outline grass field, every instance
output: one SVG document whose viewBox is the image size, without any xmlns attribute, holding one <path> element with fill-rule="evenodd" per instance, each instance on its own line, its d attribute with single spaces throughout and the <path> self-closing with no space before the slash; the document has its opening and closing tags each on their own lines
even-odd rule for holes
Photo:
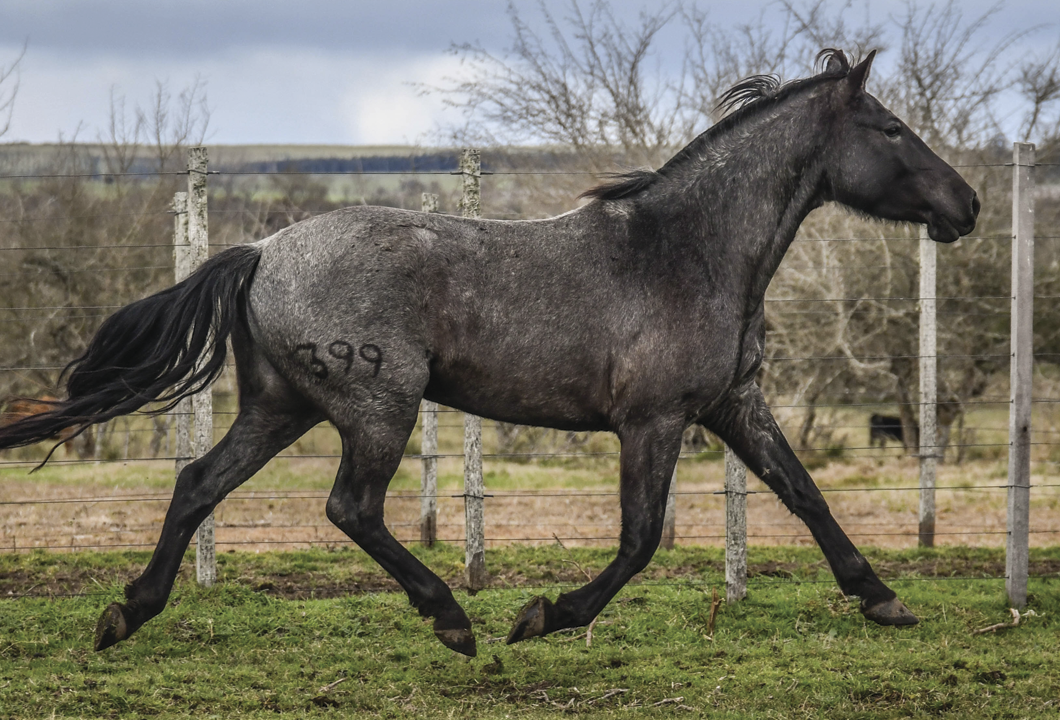
<svg viewBox="0 0 1060 720">
<path fill-rule="evenodd" d="M 0 555 L 0 594 L 7 596 L 0 619 L 0 714 L 4 717 L 457 717 L 462 718 L 582 716 L 587 717 L 893 718 L 904 717 L 1037 718 L 1054 716 L 1060 706 L 1060 663 L 1055 662 L 1060 630 L 1060 548 L 1034 549 L 1030 609 L 1017 628 L 977 635 L 974 630 L 1011 619 L 996 575 L 1004 556 L 997 550 L 869 551 L 870 559 L 923 621 L 913 629 L 880 628 L 864 622 L 853 601 L 841 596 L 815 549 L 752 548 L 749 598 L 720 608 L 710 634 L 711 590 L 723 591 L 722 556 L 718 549 L 686 548 L 658 553 L 651 567 L 610 604 L 592 630 L 591 644 L 582 629 L 507 647 L 502 641 L 519 607 L 538 592 L 553 596 L 604 567 L 613 549 L 566 549 L 509 547 L 488 554 L 494 585 L 473 597 L 456 591 L 475 623 L 479 657 L 467 659 L 443 648 L 382 572 L 357 550 L 221 555 L 219 586 L 205 590 L 181 579 L 167 610 L 126 642 L 100 654 L 90 650 L 96 616 L 148 558 L 142 553 Z M 453 546 L 415 552 L 457 587 L 463 555 Z"/>
<path fill-rule="evenodd" d="M 1011 619 L 1004 601 L 1004 543 L 1005 417 L 1001 411 L 977 418 L 978 444 L 965 464 L 940 468 L 939 543 L 992 546 L 914 550 L 916 509 L 916 461 L 897 450 L 863 450 L 864 412 L 835 418 L 847 450 L 833 457 L 805 456 L 842 525 L 862 548 L 880 573 L 923 620 L 915 629 L 880 628 L 863 622 L 855 601 L 841 596 L 817 548 L 784 546 L 809 541 L 806 532 L 754 478 L 748 511 L 753 542 L 777 545 L 751 548 L 749 599 L 721 607 L 710 632 L 712 591 L 724 592 L 722 549 L 702 546 L 723 531 L 722 465 L 716 453 L 686 457 L 678 467 L 678 549 L 658 552 L 654 563 L 608 606 L 588 637 L 583 629 L 508 647 L 503 641 L 519 608 L 538 592 L 553 597 L 597 574 L 611 558 L 617 527 L 617 446 L 611 436 L 599 435 L 578 452 L 530 461 L 498 457 L 487 460 L 487 538 L 535 536 L 542 546 L 490 541 L 487 557 L 492 585 L 472 598 L 460 589 L 464 554 L 459 546 L 412 550 L 452 585 L 474 621 L 480 655 L 471 661 L 442 648 L 390 578 L 327 523 L 322 506 L 334 473 L 334 432 L 324 427 L 311 432 L 293 451 L 308 457 L 276 460 L 217 510 L 220 584 L 207 591 L 190 582 L 187 562 L 167 610 L 128 641 L 99 654 L 90 649 L 97 615 L 145 565 L 147 552 L 77 552 L 79 544 L 154 544 L 173 483 L 172 461 L 111 458 L 101 463 L 51 464 L 32 476 L 13 462 L 0 470 L 0 600 L 0 718 L 61 717 L 551 717 L 566 714 L 588 717 L 855 718 L 944 717 L 967 719 L 1060 717 L 1060 622 L 1060 521 L 1054 446 L 1035 446 L 1030 614 L 1015 628 L 980 635 L 974 630 Z M 459 416 L 444 417 L 440 506 L 443 537 L 462 535 L 461 474 Z M 411 457 L 402 462 L 387 505 L 387 523 L 400 538 L 416 536 L 420 462 Z M 259 540 L 315 549 L 256 553 L 227 551 Z M 36 542 L 63 545 L 69 552 L 22 551 Z M 559 547 L 552 535 L 583 537 L 566 543 L 604 547 Z"/>
</svg>

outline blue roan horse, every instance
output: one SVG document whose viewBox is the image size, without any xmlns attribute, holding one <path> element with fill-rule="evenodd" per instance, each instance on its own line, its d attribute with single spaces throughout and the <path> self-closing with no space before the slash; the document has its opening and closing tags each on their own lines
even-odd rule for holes
<svg viewBox="0 0 1060 720">
<path fill-rule="evenodd" d="M 592 582 L 551 602 L 540 596 L 520 611 L 508 643 L 588 624 L 632 576 L 648 564 L 660 540 L 666 496 L 685 427 L 698 422 L 724 440 L 808 527 L 816 538 L 844 594 L 860 596 L 862 614 L 881 625 L 913 624 L 918 620 L 881 581 L 835 521 L 817 487 L 785 441 L 753 378 L 763 359 L 765 290 L 806 215 L 830 200 L 879 219 L 926 223 L 933 240 L 948 243 L 973 230 L 980 205 L 972 188 L 864 88 L 874 55 L 852 68 L 840 51 L 828 50 L 821 74 L 781 86 L 773 78 L 751 77 L 725 94 L 733 113 L 690 143 L 658 171 L 636 171 L 584 194 L 592 200 L 573 212 L 542 221 L 473 220 L 377 207 L 347 208 L 301 222 L 259 242 L 218 253 L 187 281 L 121 309 L 105 321 L 85 353 L 68 367 L 66 398 L 49 411 L 0 429 L 0 448 L 39 442 L 68 427 L 83 428 L 156 402 L 169 403 L 206 386 L 221 370 L 230 338 L 237 370 L 241 411 L 228 433 L 207 455 L 181 471 L 157 546 L 145 572 L 127 587 L 125 602 L 107 607 L 95 631 L 96 650 L 123 640 L 164 609 L 185 550 L 197 526 L 222 499 L 313 426 L 327 419 L 341 434 L 343 453 L 326 515 L 397 580 L 445 646 L 470 656 L 477 651 L 470 621 L 446 584 L 398 543 L 382 522 L 385 494 L 415 424 L 421 397 L 495 420 L 576 431 L 612 431 L 621 440 L 621 535 L 618 556 Z"/>
</svg>

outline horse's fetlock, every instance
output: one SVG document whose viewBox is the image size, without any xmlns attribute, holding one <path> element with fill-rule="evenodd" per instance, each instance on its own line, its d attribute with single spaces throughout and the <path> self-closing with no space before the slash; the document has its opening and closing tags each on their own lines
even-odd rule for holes
<svg viewBox="0 0 1060 720">
<path fill-rule="evenodd" d="M 574 602 L 571 602 L 566 594 L 560 594 L 557 598 L 554 604 L 554 620 L 557 624 L 556 629 L 571 627 L 578 627 L 586 625 L 593 619 L 591 618 L 586 619 L 583 617 L 585 608 Z"/>
</svg>

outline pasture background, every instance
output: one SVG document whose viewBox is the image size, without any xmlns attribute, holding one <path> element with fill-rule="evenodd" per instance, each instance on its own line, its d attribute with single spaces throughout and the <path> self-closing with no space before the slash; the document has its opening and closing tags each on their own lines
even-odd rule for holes
<svg viewBox="0 0 1060 720">
<path fill-rule="evenodd" d="M 723 459 L 715 439 L 690 437 L 678 467 L 676 550 L 664 552 L 601 616 L 590 647 L 578 632 L 509 647 L 501 642 L 518 607 L 539 591 L 553 595 L 600 571 L 612 554 L 619 530 L 617 441 L 610 434 L 576 435 L 485 424 L 487 568 L 493 578 L 485 592 L 460 598 L 475 619 L 480 656 L 468 662 L 441 648 L 385 575 L 324 519 L 323 506 L 337 465 L 338 439 L 330 427 L 318 426 L 217 508 L 220 584 L 204 591 L 183 574 L 168 610 L 126 642 L 100 656 L 89 650 L 97 613 L 146 562 L 170 499 L 174 446 L 171 416 L 121 418 L 31 476 L 45 448 L 10 450 L 0 460 L 0 593 L 9 597 L 0 630 L 0 704 L 11 717 L 76 716 L 342 714 L 503 716 L 713 713 L 723 717 L 902 717 L 906 716 L 1039 717 L 1055 711 L 1060 685 L 1053 657 L 1057 643 L 1060 432 L 1055 344 L 1057 197 L 1048 187 L 1040 192 L 1030 591 L 1033 615 L 1003 634 L 971 635 L 971 630 L 1008 619 L 1004 597 L 1005 493 L 1008 449 L 1006 168 L 980 163 L 985 222 L 975 236 L 939 253 L 941 295 L 960 298 L 940 307 L 940 374 L 958 408 L 939 478 L 937 541 L 941 550 L 917 550 L 917 460 L 893 443 L 887 450 L 868 447 L 868 415 L 909 411 L 916 376 L 908 341 L 915 332 L 915 229 L 867 224 L 838 212 L 818 213 L 801 234 L 769 293 L 769 354 L 761 381 L 779 418 L 846 531 L 924 622 L 906 631 L 868 626 L 833 581 L 808 533 L 755 478 L 749 479 L 750 592 L 748 601 L 721 608 L 709 639 L 710 590 L 724 591 L 721 549 L 724 533 Z M 42 395 L 110 310 L 172 283 L 170 196 L 186 180 L 173 163 L 144 175 L 108 175 L 96 146 L 48 147 L 43 164 L 12 171 L 37 177 L 0 179 L 3 392 Z M 460 181 L 444 167 L 450 154 L 403 151 L 403 157 L 425 155 L 441 169 L 394 172 L 387 151 L 216 149 L 211 179 L 211 250 L 261 237 L 309 215 L 359 201 L 418 208 L 422 191 L 439 193 L 443 211 L 456 212 Z M 449 411 L 440 415 L 439 511 L 441 547 L 419 549 L 419 430 L 412 438 L 387 504 L 386 524 L 462 593 L 462 415 Z M 566 208 L 593 177 L 561 152 L 487 152 L 482 204 L 486 217 L 539 217 Z M 224 432 L 235 410 L 231 376 L 215 389 L 215 436 Z M 338 163 L 314 173 L 317 161 Z"/>
<path fill-rule="evenodd" d="M 894 443 L 885 451 L 868 445 L 868 417 L 875 412 L 902 416 L 911 423 L 916 412 L 917 229 L 867 222 L 827 207 L 809 216 L 767 295 L 767 357 L 759 380 L 788 437 L 825 491 L 837 518 L 858 543 L 907 548 L 916 543 L 917 460 Z M 0 180 L 0 253 L 6 270 L 0 274 L 0 393 L 37 396 L 54 391 L 58 370 L 77 354 L 110 310 L 172 283 L 170 196 L 185 183 L 179 151 L 159 158 L 143 149 L 119 163 L 113 145 L 0 146 L 7 177 Z M 937 543 L 996 546 L 1004 544 L 1008 409 L 1008 296 L 1011 172 L 1001 148 L 986 149 L 961 164 L 984 202 L 975 234 L 939 252 L 939 348 L 940 418 L 949 435 L 940 477 Z M 86 549 L 152 546 L 168 500 L 176 444 L 172 416 L 119 418 L 55 457 L 49 466 L 31 476 L 26 474 L 46 453 L 44 446 L 10 451 L 0 458 L 0 547 Z M 442 212 L 460 212 L 455 149 L 263 147 L 211 147 L 210 250 L 258 239 L 305 217 L 349 204 L 373 203 L 418 209 L 423 191 L 439 193 Z M 618 539 L 617 440 L 609 434 L 572 434 L 485 423 L 487 542 L 607 546 Z M 310 432 L 218 508 L 218 546 L 254 550 L 349 542 L 323 517 L 322 506 L 336 468 L 339 443 L 334 430 L 324 425 Z M 1055 162 L 1038 167 L 1034 444 L 1031 543 L 1040 546 L 1056 542 L 1060 435 L 1059 321 L 1052 308 L 1060 294 L 1060 195 Z M 576 155 L 562 150 L 499 148 L 484 153 L 483 210 L 485 217 L 539 217 L 569 209 L 577 192 L 595 181 Z M 722 445 L 710 436 L 689 437 L 677 470 L 677 542 L 716 546 L 724 534 Z M 464 535 L 461 493 L 462 415 L 448 410 L 440 415 L 440 538 L 457 543 Z M 757 479 L 751 479 L 750 542 L 762 544 L 804 544 L 810 537 Z M 419 433 L 416 429 L 387 506 L 387 523 L 403 541 L 418 539 Z M 222 435 L 236 412 L 233 378 L 226 374 L 215 387 L 215 440 Z"/>
</svg>

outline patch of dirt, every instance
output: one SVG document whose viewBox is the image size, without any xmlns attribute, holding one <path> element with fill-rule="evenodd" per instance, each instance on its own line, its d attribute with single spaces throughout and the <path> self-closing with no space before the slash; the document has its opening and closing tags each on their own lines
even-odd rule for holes
<svg viewBox="0 0 1060 720">
<path fill-rule="evenodd" d="M 288 574 L 264 574 L 250 577 L 242 576 L 235 581 L 248 586 L 254 590 L 275 597 L 290 600 L 324 599 L 379 592 L 397 592 L 401 590 L 397 582 L 386 576 L 367 576 L 354 580 L 340 581 L 321 573 L 296 572 Z"/>
<path fill-rule="evenodd" d="M 222 573 L 222 582 L 241 585 L 273 597 L 289 600 L 325 599 L 381 592 L 400 592 L 399 584 L 382 572 L 362 574 L 356 580 L 338 579 L 323 572 L 262 572 L 246 567 L 233 567 Z M 47 597 L 102 593 L 114 584 L 129 581 L 142 571 L 142 565 L 133 565 L 87 570 L 59 562 L 31 570 L 0 571 L 0 598 L 31 596 Z M 875 560 L 874 568 L 883 580 L 904 577 L 1003 577 L 1006 568 L 1003 557 L 993 558 L 950 558 L 909 561 Z M 504 568 L 491 575 L 488 588 L 534 588 L 559 584 L 582 585 L 588 578 L 579 570 L 565 564 L 544 570 L 543 577 L 529 577 L 519 570 Z M 748 578 L 769 578 L 792 579 L 814 578 L 827 567 L 824 560 L 808 563 L 766 561 L 748 564 Z M 706 571 L 716 576 L 724 572 L 723 562 L 707 561 L 701 564 L 672 567 L 651 566 L 631 581 L 630 585 L 661 580 L 701 580 Z M 1031 577 L 1060 576 L 1060 559 L 1031 560 L 1029 570 Z M 447 583 L 455 589 L 463 587 L 464 579 L 460 572 L 441 573 Z M 178 583 L 194 582 L 194 568 L 186 564 L 181 568 Z M 633 603 L 641 598 L 629 598 Z"/>
<path fill-rule="evenodd" d="M 3 479 L 0 490 L 0 551 L 153 548 L 170 501 L 167 493 L 79 485 L 52 485 Z M 555 544 L 557 538 L 568 547 L 611 547 L 616 545 L 622 517 L 617 494 L 604 488 L 591 490 L 495 491 L 486 499 L 486 546 Z M 349 546 L 351 541 L 325 519 L 324 508 L 326 493 L 236 492 L 216 510 L 218 550 L 235 549 L 254 552 L 310 547 Z M 839 481 L 825 490 L 831 511 L 857 546 L 916 548 L 918 492 L 913 478 L 878 493 L 844 488 Z M 1001 548 L 1006 540 L 1005 492 L 998 489 L 990 491 L 939 490 L 936 544 Z M 676 542 L 680 545 L 721 546 L 725 540 L 724 499 L 720 479 L 678 480 L 676 500 Z M 813 545 L 809 531 L 761 484 L 752 480 L 748 504 L 748 538 L 751 545 Z M 1031 543 L 1036 546 L 1053 545 L 1060 539 L 1060 493 L 1049 487 L 1032 494 Z M 411 494 L 396 494 L 387 499 L 386 524 L 401 542 L 415 544 L 419 539 L 419 497 Z M 438 539 L 459 544 L 465 535 L 462 498 L 438 497 Z M 720 463 L 695 470 L 716 472 Z"/>
<path fill-rule="evenodd" d="M 157 539 L 170 501 L 169 493 L 146 487 L 114 487 L 101 480 L 78 483 L 48 483 L 8 476 L 0 482 L 0 553 L 44 549 L 54 552 L 88 549 L 152 549 Z M 489 490 L 485 508 L 487 548 L 511 545 L 554 545 L 558 541 L 567 547 L 614 547 L 621 527 L 621 511 L 615 486 L 595 484 L 587 489 Z M 858 547 L 915 548 L 917 543 L 916 459 L 867 459 L 824 467 L 814 472 L 834 515 Z M 256 552 L 321 547 L 350 547 L 351 541 L 325 519 L 325 490 L 238 490 L 216 512 L 218 551 Z M 1003 548 L 1006 536 L 1005 480 L 996 463 L 939 467 L 936 543 L 940 545 Z M 725 505 L 722 462 L 692 462 L 679 465 L 676 489 L 676 545 L 721 547 L 725 541 Z M 141 568 L 126 567 L 86 572 L 60 563 L 33 575 L 0 573 L 0 598 L 28 592 L 44 594 L 92 593 L 135 577 Z M 289 598 L 326 597 L 397 589 L 382 570 L 343 582 L 315 573 L 228 578 L 274 596 Z M 807 529 L 757 480 L 749 477 L 748 543 L 758 546 L 810 546 L 814 542 Z M 1050 477 L 1034 476 L 1031 509 L 1031 546 L 1049 546 L 1060 542 L 1060 491 Z M 1003 577 L 1003 562 L 939 560 L 901 563 L 873 561 L 882 578 L 906 575 Z M 547 567 L 490 568 L 496 587 L 523 587 L 546 584 L 584 584 L 585 572 L 569 562 Z M 385 521 L 396 538 L 410 546 L 419 542 L 419 497 L 414 493 L 394 493 L 387 499 Z M 463 498 L 445 489 L 438 496 L 438 539 L 460 545 L 464 536 Z M 780 562 L 752 564 L 751 577 L 793 579 L 827 570 L 822 562 L 809 567 Z M 643 579 L 694 578 L 706 571 L 722 572 L 720 563 L 677 568 L 650 565 Z M 1032 575 L 1058 575 L 1057 563 L 1032 563 Z M 515 475 L 527 466 L 497 464 L 495 472 Z M 459 571 L 449 569 L 448 583 L 459 586 Z"/>
</svg>

